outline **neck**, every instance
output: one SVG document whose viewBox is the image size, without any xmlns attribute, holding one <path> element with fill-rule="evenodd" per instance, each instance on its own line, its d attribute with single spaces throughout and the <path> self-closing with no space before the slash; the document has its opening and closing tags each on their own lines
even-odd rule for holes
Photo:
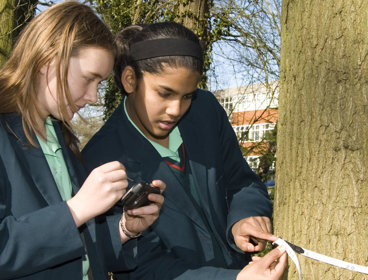
<svg viewBox="0 0 368 280">
<path fill-rule="evenodd" d="M 126 112 L 131 121 L 132 121 L 139 130 L 146 138 L 163 146 L 167 148 L 169 148 L 169 133 L 166 137 L 159 138 L 153 135 L 147 130 L 145 128 L 143 125 L 141 125 L 138 117 L 134 109 L 133 100 L 131 100 L 128 95 L 126 101 Z"/>
</svg>

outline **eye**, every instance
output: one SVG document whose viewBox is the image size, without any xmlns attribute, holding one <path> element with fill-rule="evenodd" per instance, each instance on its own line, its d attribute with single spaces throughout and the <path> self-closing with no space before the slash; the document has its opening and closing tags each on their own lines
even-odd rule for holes
<svg viewBox="0 0 368 280">
<path fill-rule="evenodd" d="M 166 92 L 158 92 L 159 95 L 163 98 L 169 98 L 171 94 Z"/>
<path fill-rule="evenodd" d="M 190 94 L 184 95 L 183 98 L 185 100 L 191 100 L 193 97 L 194 93 L 192 93 Z"/>
<path fill-rule="evenodd" d="M 88 83 L 92 82 L 94 79 L 93 77 L 84 77 L 85 81 Z"/>
</svg>

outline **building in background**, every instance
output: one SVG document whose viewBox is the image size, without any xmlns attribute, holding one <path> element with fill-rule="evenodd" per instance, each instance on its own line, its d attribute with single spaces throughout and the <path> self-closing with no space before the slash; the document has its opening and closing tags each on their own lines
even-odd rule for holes
<svg viewBox="0 0 368 280">
<path fill-rule="evenodd" d="M 260 162 L 260 156 L 270 147 L 266 136 L 268 132 L 273 131 L 276 125 L 278 114 L 278 83 L 275 82 L 267 85 L 261 84 L 255 84 L 247 86 L 215 91 L 214 94 L 228 114 L 229 119 L 236 134 L 245 157 L 248 163 L 253 170 L 258 170 Z M 274 165 L 270 168 L 275 168 Z"/>
</svg>

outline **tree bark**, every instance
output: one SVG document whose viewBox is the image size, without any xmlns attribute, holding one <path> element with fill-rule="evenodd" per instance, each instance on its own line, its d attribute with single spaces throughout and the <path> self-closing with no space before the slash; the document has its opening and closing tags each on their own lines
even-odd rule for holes
<svg viewBox="0 0 368 280">
<path fill-rule="evenodd" d="M 199 87 L 203 88 L 207 88 L 207 78 L 209 78 L 205 74 L 208 70 L 210 66 L 210 57 L 212 49 L 212 42 L 209 35 L 210 31 L 210 8 L 213 4 L 211 0 L 183 0 L 179 2 L 178 15 L 175 21 L 180 22 L 189 29 L 196 33 L 201 41 L 204 55 L 205 55 L 204 62 L 204 74 L 200 83 Z"/>
<path fill-rule="evenodd" d="M 18 37 L 21 31 L 28 22 L 33 18 L 36 6 L 38 2 L 37 0 L 1 0 L 0 3 L 0 66 L 7 60 L 10 53 L 14 44 Z"/>
<path fill-rule="evenodd" d="M 14 24 L 13 20 L 14 16 L 14 0 L 3 0 L 1 1 L 0 2 L 0 67 L 6 61 L 10 52 L 12 48 L 13 43 L 11 34 L 14 28 Z"/>
<path fill-rule="evenodd" d="M 281 66 L 278 129 L 277 168 L 274 221 L 275 234 L 305 248 L 347 261 L 368 266 L 368 77 L 368 1 L 322 0 L 283 0 L 282 9 Z M 303 273 L 303 279 L 334 279 L 368 279 L 365 275 L 327 265 L 299 256 Z M 288 279 L 297 279 L 295 265 L 289 261 Z"/>
</svg>

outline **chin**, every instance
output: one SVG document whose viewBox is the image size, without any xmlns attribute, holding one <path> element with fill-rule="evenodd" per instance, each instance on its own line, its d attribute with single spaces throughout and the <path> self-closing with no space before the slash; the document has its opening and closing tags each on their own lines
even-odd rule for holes
<svg viewBox="0 0 368 280">
<path fill-rule="evenodd" d="M 165 133 L 157 134 L 156 133 L 155 138 L 159 140 L 163 140 L 169 137 L 169 132 Z"/>
<path fill-rule="evenodd" d="M 68 109 L 68 113 L 66 121 L 71 121 L 75 115 L 76 113 L 69 110 Z"/>
</svg>

